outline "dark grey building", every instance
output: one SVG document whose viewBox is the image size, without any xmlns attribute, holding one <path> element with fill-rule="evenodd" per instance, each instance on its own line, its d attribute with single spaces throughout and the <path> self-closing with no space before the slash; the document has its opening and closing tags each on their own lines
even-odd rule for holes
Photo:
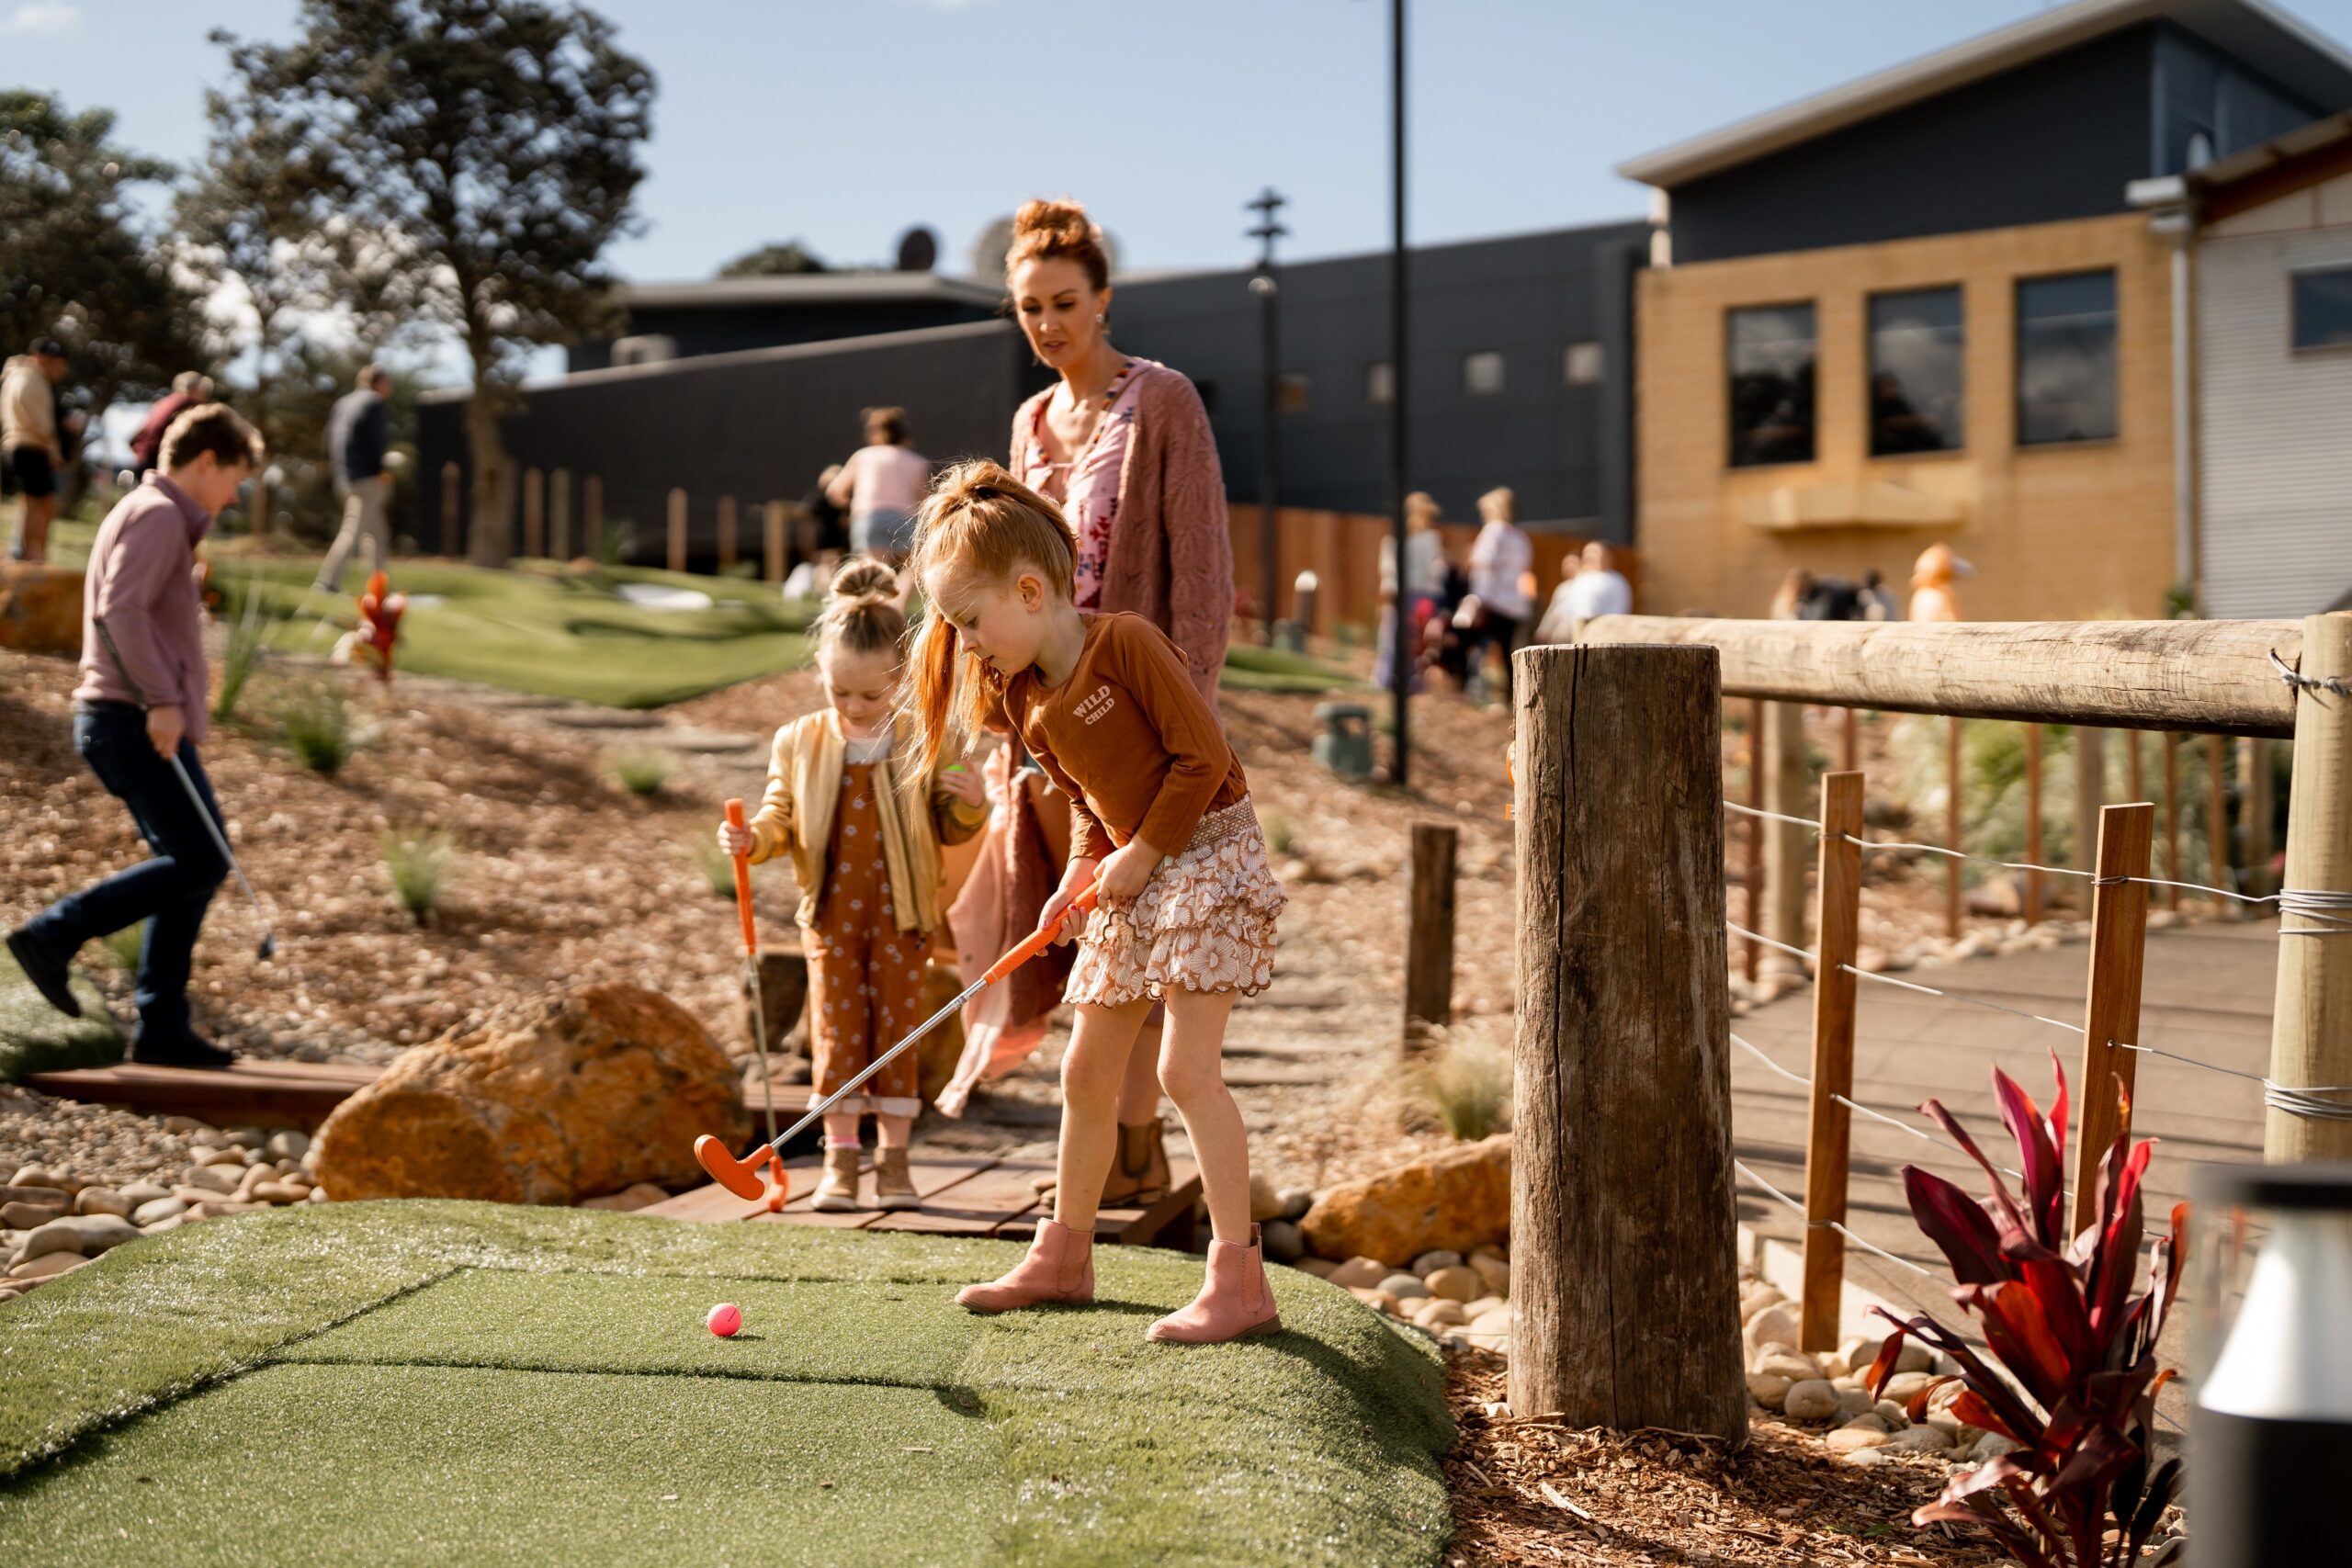
<svg viewBox="0 0 2352 1568">
<path fill-rule="evenodd" d="M 2352 102 L 2352 64 L 2338 47 L 2281 12 L 2245 0 L 2080 0 L 1948 50 L 1619 165 L 1618 173 L 1668 192 L 1674 265 L 2093 217 L 2130 210 L 2126 189 L 2136 179 L 2176 175 L 2273 138 Z"/>
<path fill-rule="evenodd" d="M 640 558 L 659 558 L 669 491 L 688 491 L 694 555 L 707 557 L 720 495 L 745 508 L 805 495 L 822 468 L 855 449 L 863 407 L 892 403 L 908 409 L 915 446 L 936 460 L 982 454 L 1002 461 L 1018 403 L 1047 379 L 1011 321 L 997 317 L 1001 290 L 964 280 L 899 273 L 729 280 L 628 290 L 628 333 L 574 349 L 572 375 L 532 387 L 503 429 L 515 467 L 600 478 L 605 518 L 633 523 Z M 1411 469 L 1452 520 L 1472 520 L 1476 497 L 1500 484 L 1517 491 L 1522 520 L 1625 542 L 1632 521 L 1632 282 L 1649 248 L 1649 225 L 1625 222 L 1416 249 L 1409 258 Z M 1387 257 L 1376 254 L 1295 264 L 1281 269 L 1283 504 L 1374 514 L 1386 511 Z M 1207 405 L 1232 499 L 1257 500 L 1261 395 L 1259 301 L 1237 271 L 1117 277 L 1112 311 L 1114 342 L 1192 376 Z M 418 414 L 422 473 L 466 465 L 462 392 L 427 395 Z M 906 331 L 888 327 L 923 314 L 950 318 Z M 437 518 L 422 534 L 438 545 Z"/>
</svg>

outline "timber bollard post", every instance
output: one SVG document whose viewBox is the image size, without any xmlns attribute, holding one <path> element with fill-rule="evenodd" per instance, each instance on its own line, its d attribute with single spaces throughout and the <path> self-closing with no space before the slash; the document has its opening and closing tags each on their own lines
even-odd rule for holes
<svg viewBox="0 0 2352 1568">
<path fill-rule="evenodd" d="M 1777 819 L 1765 823 L 1768 923 L 1760 929 L 1770 939 L 1799 948 L 1806 946 L 1804 863 L 1811 852 L 1810 832 L 1801 824 Z M 1806 817 L 1808 775 L 1804 734 L 1804 705 L 1789 703 L 1765 704 L 1766 809 L 1788 817 Z M 1799 962 L 1773 949 L 1763 958 L 1764 968 L 1802 973 Z"/>
<path fill-rule="evenodd" d="M 1403 1032 L 1407 1046 L 1416 1043 L 1425 1026 L 1450 1024 L 1454 958 L 1457 829 L 1448 823 L 1414 822 L 1411 829 Z"/>
<path fill-rule="evenodd" d="M 2352 699 L 2301 682 L 2315 680 L 2352 681 L 2352 615 L 2323 615 L 2306 618 L 2298 682 L 2271 1052 L 2267 1076 L 2278 1087 L 2291 1090 L 2352 1085 L 2352 935 L 2295 933 L 2334 931 L 2351 915 L 2345 908 L 2300 907 L 2295 895 L 2352 893 Z M 2352 1157 L 2352 1120 L 2323 1120 L 2272 1107 L 2267 1111 L 2264 1158 L 2270 1163 Z M 2333 1103 L 2352 1105 L 2352 1093 L 2319 1095 Z"/>
<path fill-rule="evenodd" d="M 721 495 L 717 504 L 718 574 L 729 575 L 737 563 L 738 548 L 739 513 L 736 499 L 731 495 Z"/>
<path fill-rule="evenodd" d="M 545 477 L 542 469 L 533 467 L 524 470 L 523 505 L 524 557 L 538 559 L 545 555 Z"/>
<path fill-rule="evenodd" d="M 674 488 L 668 491 L 666 567 L 673 574 L 686 571 L 688 527 L 688 497 L 685 489 Z"/>
<path fill-rule="evenodd" d="M 1510 1407 L 1520 1416 L 1559 1414 L 1569 1427 L 1665 1427 L 1744 1441 L 1748 1418 L 1736 1294 L 1737 1244 L 1731 1136 L 1719 655 L 1711 646 L 1532 647 L 1516 655 L 1513 699 L 1518 719 L 1515 806 L 1520 943 L 1512 1170 Z"/>
<path fill-rule="evenodd" d="M 1864 776 L 1860 771 L 1838 771 L 1823 777 L 1820 818 L 1812 1078 L 1808 1122 L 1800 1348 L 1808 1351 L 1833 1350 L 1839 1342 L 1845 1242 L 1838 1227 L 1846 1218 L 1850 1155 L 1850 1112 L 1843 1099 L 1851 1098 L 1858 980 L 1852 969 L 1859 955 Z"/>
<path fill-rule="evenodd" d="M 603 482 L 600 476 L 592 474 L 585 477 L 582 485 L 582 534 L 583 551 L 592 561 L 601 561 L 603 558 L 604 530 L 603 505 Z"/>
<path fill-rule="evenodd" d="M 2030 722 L 2024 727 L 2026 781 L 2024 801 L 2024 861 L 2037 868 L 2043 861 L 2041 812 L 2042 797 L 2043 727 Z M 2022 896 L 2022 916 L 2029 926 L 2040 924 L 2044 912 L 2044 890 L 2041 872 L 2038 869 L 2026 872 Z"/>
<path fill-rule="evenodd" d="M 2154 817 L 2153 803 L 2109 806 L 2100 812 L 2092 906 L 2085 1037 L 2075 1133 L 2072 1224 L 2076 1234 L 2095 1221 L 2099 1161 L 2119 1134 L 2130 1131 L 2128 1099 L 2135 1084 L 2137 1054 L 2116 1047 L 2138 1042 L 2143 972 Z"/>
<path fill-rule="evenodd" d="M 783 501 L 770 500 L 763 506 L 763 581 L 779 586 L 786 579 L 786 507 Z"/>
</svg>

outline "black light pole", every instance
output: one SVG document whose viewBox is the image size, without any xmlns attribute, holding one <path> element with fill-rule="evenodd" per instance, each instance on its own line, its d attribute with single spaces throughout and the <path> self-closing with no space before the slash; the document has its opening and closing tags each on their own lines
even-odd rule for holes
<svg viewBox="0 0 2352 1568">
<path fill-rule="evenodd" d="M 1277 420 L 1279 357 L 1276 308 L 1279 288 L 1275 273 L 1274 242 L 1288 231 L 1276 221 L 1276 212 L 1286 201 L 1270 186 L 1244 209 L 1259 212 L 1261 221 L 1246 234 L 1261 242 L 1261 254 L 1249 288 L 1260 299 L 1261 335 L 1261 446 L 1259 485 L 1263 637 L 1266 647 L 1273 646 L 1279 600 L 1277 531 L 1279 484 Z"/>
<path fill-rule="evenodd" d="M 1392 603 L 1392 684 L 1394 754 L 1389 779 L 1399 787 L 1408 783 L 1408 707 L 1414 661 L 1408 647 L 1408 533 L 1405 499 L 1408 486 L 1407 327 L 1408 323 L 1406 222 L 1406 0 L 1391 0 L 1392 180 L 1392 247 L 1390 260 L 1391 341 L 1389 479 L 1396 591 Z"/>
</svg>

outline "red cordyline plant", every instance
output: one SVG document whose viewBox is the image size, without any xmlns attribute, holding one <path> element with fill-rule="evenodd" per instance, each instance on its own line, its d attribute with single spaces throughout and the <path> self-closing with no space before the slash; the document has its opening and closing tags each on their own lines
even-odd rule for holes
<svg viewBox="0 0 2352 1568">
<path fill-rule="evenodd" d="M 1993 1077 L 2003 1120 L 2018 1150 L 2024 1194 L 2013 1199 L 1997 1170 L 1939 1100 L 1920 1107 L 1985 1171 L 1992 1196 L 1980 1201 L 1956 1184 L 1912 1166 L 1903 1169 L 1908 1202 L 1922 1230 L 1944 1252 L 1957 1283 L 1952 1298 L 1979 1320 L 1984 1343 L 2015 1382 L 2002 1378 L 1954 1333 L 1926 1314 L 1904 1320 L 1875 1308 L 1895 1326 L 1868 1374 L 1873 1397 L 1883 1393 L 1906 1336 L 1943 1352 L 1958 1365 L 1963 1389 L 1948 1407 L 1954 1419 L 2006 1437 L 2020 1447 L 1954 1478 L 1934 1502 L 1915 1511 L 1914 1523 L 1951 1521 L 1983 1525 L 2028 1568 L 2105 1568 L 2135 1562 L 2180 1483 L 2178 1459 L 2150 1468 L 2155 1393 L 2174 1373 L 2158 1368 L 2154 1347 L 2180 1280 L 2188 1205 L 2173 1208 L 2170 1231 L 2151 1245 L 2149 1288 L 2133 1292 L 2143 1232 L 2141 1186 L 2154 1144 L 2120 1135 L 2100 1161 L 2094 1223 L 2070 1240 L 2065 1230 L 2066 1082 L 2053 1054 L 2058 1095 L 2047 1117 L 2018 1084 L 1996 1069 Z M 1923 1418 L 1932 1384 L 1909 1402 L 1912 1419 Z M 2169 1562 L 2181 1546 L 2176 1538 L 2153 1561 Z"/>
</svg>

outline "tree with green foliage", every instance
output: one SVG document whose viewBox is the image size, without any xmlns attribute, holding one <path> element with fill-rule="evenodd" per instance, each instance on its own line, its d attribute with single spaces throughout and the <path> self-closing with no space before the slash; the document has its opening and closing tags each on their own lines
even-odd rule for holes
<svg viewBox="0 0 2352 1568">
<path fill-rule="evenodd" d="M 721 278 L 767 276 L 825 273 L 831 269 L 797 239 L 785 243 L 763 245 L 729 262 L 720 268 L 717 276 Z"/>
<path fill-rule="evenodd" d="M 275 457 L 298 463 L 313 456 L 285 425 L 278 382 L 288 374 L 300 378 L 322 356 L 355 370 L 414 320 L 415 289 L 397 237 L 365 227 L 326 197 L 334 182 L 324 152 L 264 98 L 243 85 L 206 95 L 209 135 L 204 161 L 179 192 L 174 215 L 181 258 L 213 291 L 212 338 L 221 359 L 242 359 L 253 368 L 253 412 Z"/>
<path fill-rule="evenodd" d="M 609 320 L 608 281 L 597 265 L 610 241 L 634 230 L 633 194 L 644 173 L 637 155 L 649 132 L 654 79 L 648 66 L 618 48 L 611 24 L 587 9 L 533 0 L 301 0 L 293 43 L 244 42 L 222 33 L 239 85 L 318 157 L 328 200 L 357 220 L 401 241 L 397 273 L 415 287 L 419 306 L 460 335 L 473 361 L 476 381 L 467 423 L 473 468 L 469 555 L 500 565 L 512 554 L 512 518 L 500 418 L 517 405 L 519 377 L 530 348 L 572 341 Z"/>
<path fill-rule="evenodd" d="M 85 394 L 92 419 L 119 397 L 161 392 L 175 374 L 203 362 L 192 331 L 194 302 L 134 222 L 126 187 L 171 178 L 172 165 L 114 144 L 115 115 L 106 108 L 71 112 L 55 95 L 23 89 L 0 89 L 0 352 L 18 353 L 34 338 L 52 334 L 67 345 L 73 382 Z"/>
</svg>

